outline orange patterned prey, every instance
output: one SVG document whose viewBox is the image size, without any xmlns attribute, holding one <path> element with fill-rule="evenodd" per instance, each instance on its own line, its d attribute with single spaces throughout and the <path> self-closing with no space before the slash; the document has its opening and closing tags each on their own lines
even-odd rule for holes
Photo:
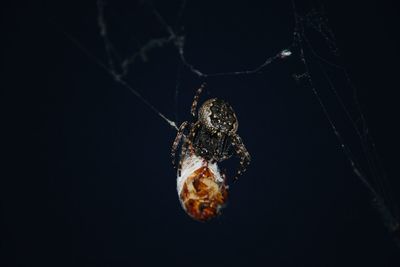
<svg viewBox="0 0 400 267">
<path fill-rule="evenodd" d="M 185 164 L 191 169 L 187 173 L 178 178 L 178 184 L 181 178 L 181 189 L 178 188 L 179 197 L 183 208 L 193 219 L 200 221 L 207 221 L 215 217 L 220 214 L 220 212 L 227 200 L 227 187 L 225 184 L 225 179 L 222 178 L 216 164 L 210 164 L 198 157 L 193 156 L 186 158 L 185 163 L 190 162 L 189 164 Z"/>
</svg>

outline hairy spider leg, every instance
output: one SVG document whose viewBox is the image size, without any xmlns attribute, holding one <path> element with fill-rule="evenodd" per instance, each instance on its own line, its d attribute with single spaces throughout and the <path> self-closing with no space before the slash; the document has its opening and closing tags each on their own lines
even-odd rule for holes
<svg viewBox="0 0 400 267">
<path fill-rule="evenodd" d="M 195 150 L 193 146 L 193 141 L 196 135 L 201 126 L 201 124 L 198 120 L 196 123 L 192 124 L 192 126 L 189 133 L 187 140 L 187 142 L 189 146 L 190 153 L 195 153 Z"/>
<path fill-rule="evenodd" d="M 184 141 L 181 147 L 180 158 L 178 164 L 178 168 L 177 170 L 178 176 L 181 176 L 181 171 L 183 163 L 183 161 L 186 156 L 188 143 L 186 141 L 186 137 L 184 137 Z"/>
<path fill-rule="evenodd" d="M 238 178 L 238 176 L 242 175 L 246 170 L 246 169 L 249 164 L 251 159 L 250 155 L 242 141 L 238 134 L 234 134 L 232 137 L 232 143 L 237 155 L 239 156 L 240 160 L 240 166 L 234 179 L 235 180 L 239 179 Z"/>
<path fill-rule="evenodd" d="M 188 138 L 184 136 L 184 132 L 188 125 L 187 120 L 181 124 L 179 128 L 175 139 L 172 146 L 171 152 L 172 163 L 175 169 L 176 165 L 175 166 L 176 159 L 176 152 L 182 138 L 183 136 L 184 140 L 182 145 L 180 159 L 178 165 L 178 172 L 180 176 L 182 160 L 186 153 L 187 147 L 189 145 L 190 153 L 194 153 L 194 149 L 192 143 L 192 141 L 196 133 L 196 130 L 200 127 L 200 123 L 191 124 L 191 129 Z M 204 82 L 196 92 L 192 103 L 191 110 L 192 117 L 196 117 L 196 111 L 199 98 L 202 92 L 206 85 Z"/>
<path fill-rule="evenodd" d="M 191 113 L 193 117 L 196 117 L 196 110 L 198 103 L 198 101 L 202 92 L 206 85 L 206 83 L 204 83 L 199 87 L 201 88 L 197 89 L 196 93 L 193 100 L 191 108 Z"/>
<path fill-rule="evenodd" d="M 231 147 L 230 142 L 229 142 L 231 137 L 227 135 L 220 144 L 219 151 L 219 161 L 223 161 L 230 158 L 233 154 L 231 150 Z"/>
<path fill-rule="evenodd" d="M 180 157 L 178 165 L 178 173 L 179 177 L 181 174 L 181 170 L 183 161 L 185 158 L 187 151 L 188 147 L 189 149 L 190 156 L 191 155 L 195 154 L 195 150 L 194 150 L 192 141 L 194 136 L 195 136 L 196 130 L 200 127 L 200 123 L 198 122 L 194 123 L 196 124 L 191 124 L 190 128 L 191 128 L 189 133 L 187 137 L 184 137 L 184 139 L 181 149 Z"/>
<path fill-rule="evenodd" d="M 172 163 L 175 169 L 176 165 L 175 166 L 176 159 L 176 152 L 181 140 L 182 140 L 182 136 L 184 136 L 184 130 L 187 128 L 188 122 L 186 121 L 182 123 L 179 128 L 175 139 L 172 146 L 171 151 L 171 155 Z"/>
</svg>

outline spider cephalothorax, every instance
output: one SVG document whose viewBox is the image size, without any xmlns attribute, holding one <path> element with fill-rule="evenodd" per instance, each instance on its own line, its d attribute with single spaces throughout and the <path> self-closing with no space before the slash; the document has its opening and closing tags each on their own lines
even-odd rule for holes
<svg viewBox="0 0 400 267">
<path fill-rule="evenodd" d="M 221 135 L 222 134 L 235 134 L 238 128 L 238 122 L 234 111 L 230 105 L 224 101 L 216 98 L 214 98 L 206 101 L 202 106 L 199 111 L 199 115 L 198 115 L 200 123 L 205 126 L 210 133 Z"/>
<path fill-rule="evenodd" d="M 216 164 L 231 157 L 235 153 L 240 159 L 240 166 L 235 177 L 235 179 L 245 171 L 247 166 L 250 162 L 250 156 L 241 139 L 237 133 L 238 123 L 234 109 L 225 101 L 217 98 L 213 98 L 204 102 L 198 112 L 197 121 L 190 123 L 186 121 L 181 124 L 172 147 L 172 153 L 173 165 L 176 161 L 176 152 L 178 147 L 182 140 L 181 150 L 178 167 L 178 192 L 183 208 L 194 218 L 203 221 L 216 216 L 226 200 L 227 196 L 227 188 L 225 185 L 225 175 L 221 173 Z M 192 106 L 191 113 L 195 117 L 198 100 L 204 86 L 204 84 L 196 93 Z"/>
</svg>

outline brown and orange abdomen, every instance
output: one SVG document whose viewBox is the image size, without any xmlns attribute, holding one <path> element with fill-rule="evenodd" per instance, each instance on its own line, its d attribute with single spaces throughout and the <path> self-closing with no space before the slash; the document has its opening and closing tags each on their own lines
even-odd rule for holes
<svg viewBox="0 0 400 267">
<path fill-rule="evenodd" d="M 193 218 L 200 221 L 206 221 L 215 217 L 220 214 L 220 211 L 224 206 L 227 200 L 227 189 L 225 182 L 217 178 L 215 174 L 211 171 L 207 165 L 200 167 L 187 176 L 183 182 L 182 189 L 179 195 L 180 200 L 185 211 Z"/>
</svg>

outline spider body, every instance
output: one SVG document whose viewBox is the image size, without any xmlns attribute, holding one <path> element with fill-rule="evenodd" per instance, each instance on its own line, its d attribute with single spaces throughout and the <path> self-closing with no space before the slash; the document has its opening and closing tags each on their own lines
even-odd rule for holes
<svg viewBox="0 0 400 267">
<path fill-rule="evenodd" d="M 238 127 L 238 121 L 235 113 L 233 109 L 226 101 L 216 98 L 212 98 L 204 102 L 198 112 L 197 121 L 190 123 L 186 121 L 181 124 L 172 147 L 172 159 L 174 166 L 176 161 L 176 153 L 180 143 L 181 147 L 178 166 L 178 193 L 183 207 L 190 216 L 198 220 L 203 221 L 207 220 L 216 216 L 227 199 L 227 187 L 225 184 L 225 175 L 221 173 L 216 164 L 230 158 L 235 154 L 240 158 L 240 166 L 235 177 L 235 179 L 245 171 L 247 166 L 250 162 L 250 156 L 241 139 L 237 133 Z M 198 89 L 193 101 L 191 112 L 196 119 L 196 109 L 199 97 L 204 87 L 204 85 Z"/>
<path fill-rule="evenodd" d="M 195 154 L 202 157 L 208 161 L 215 162 L 220 162 L 232 156 L 233 152 L 231 143 L 232 137 L 236 132 L 238 125 L 235 113 L 228 103 L 219 99 L 216 98 L 208 100 L 204 103 L 199 111 L 198 120 L 193 126 L 191 140 Z"/>
<path fill-rule="evenodd" d="M 238 128 L 238 121 L 235 113 L 233 109 L 226 101 L 217 98 L 213 98 L 204 102 L 198 112 L 197 121 L 193 123 L 183 122 L 179 128 L 178 132 L 172 147 L 172 159 L 174 166 L 176 159 L 176 151 L 183 138 L 181 153 L 178 166 L 178 174 L 180 174 L 183 159 L 187 150 L 191 153 L 203 158 L 207 161 L 212 162 L 220 162 L 230 158 L 235 153 L 240 159 L 240 167 L 235 178 L 243 173 L 250 162 L 250 155 L 237 132 Z M 203 84 L 198 90 L 194 98 L 192 105 L 191 114 L 195 117 L 198 100 L 204 86 Z M 185 136 L 185 131 L 189 132 Z"/>
</svg>

